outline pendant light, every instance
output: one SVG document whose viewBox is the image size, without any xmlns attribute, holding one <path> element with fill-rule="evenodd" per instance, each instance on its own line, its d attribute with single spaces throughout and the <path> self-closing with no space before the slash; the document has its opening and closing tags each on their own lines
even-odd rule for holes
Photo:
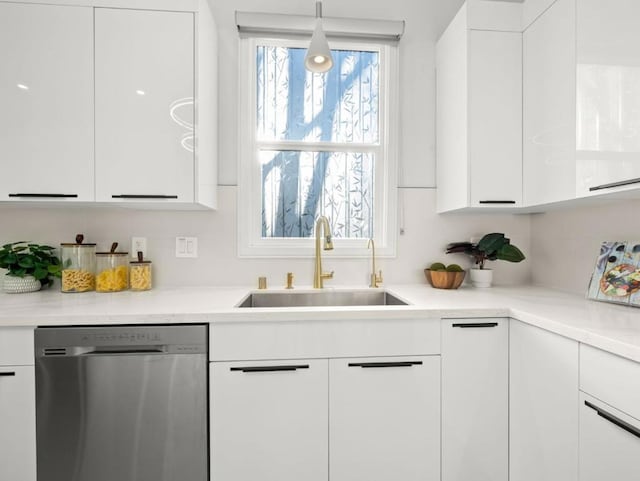
<svg viewBox="0 0 640 481">
<path fill-rule="evenodd" d="M 333 66 L 333 60 L 328 42 L 322 27 L 322 2 L 316 1 L 316 25 L 305 59 L 305 66 L 307 70 L 316 73 L 324 73 L 330 70 Z"/>
</svg>

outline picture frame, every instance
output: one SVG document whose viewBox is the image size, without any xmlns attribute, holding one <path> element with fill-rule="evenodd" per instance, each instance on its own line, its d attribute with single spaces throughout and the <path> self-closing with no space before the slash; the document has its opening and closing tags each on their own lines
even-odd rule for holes
<svg viewBox="0 0 640 481">
<path fill-rule="evenodd" d="M 602 243 L 587 293 L 587 298 L 593 300 L 640 307 L 640 241 L 606 241 Z"/>
</svg>

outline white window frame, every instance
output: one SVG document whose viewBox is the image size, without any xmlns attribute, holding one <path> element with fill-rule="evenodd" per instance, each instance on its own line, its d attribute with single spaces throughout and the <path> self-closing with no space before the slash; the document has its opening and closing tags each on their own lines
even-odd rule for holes
<svg viewBox="0 0 640 481">
<path fill-rule="evenodd" d="M 382 257 L 395 257 L 397 237 L 397 168 L 398 114 L 398 46 L 378 41 L 367 42 L 346 40 L 330 41 L 332 50 L 361 50 L 379 51 L 380 57 L 379 127 L 379 145 L 371 147 L 355 143 L 340 144 L 336 143 L 281 141 L 271 142 L 257 141 L 256 101 L 256 50 L 259 45 L 266 45 L 296 48 L 307 48 L 309 40 L 253 37 L 240 38 L 239 59 L 239 129 L 238 144 L 239 160 L 237 209 L 238 229 L 238 257 L 314 257 L 314 237 L 306 238 L 262 238 L 261 170 L 258 156 L 259 152 L 258 146 L 282 150 L 355 152 L 370 152 L 375 154 L 374 191 L 374 238 L 376 245 L 376 254 Z M 367 248 L 368 239 L 334 238 L 334 250 L 331 257 L 365 257 L 372 254 Z"/>
</svg>

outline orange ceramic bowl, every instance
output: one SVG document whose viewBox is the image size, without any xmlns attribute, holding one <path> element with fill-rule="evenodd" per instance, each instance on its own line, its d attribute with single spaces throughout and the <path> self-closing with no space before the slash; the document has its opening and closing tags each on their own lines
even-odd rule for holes
<svg viewBox="0 0 640 481">
<path fill-rule="evenodd" d="M 465 277 L 466 273 L 465 271 L 460 272 L 432 271 L 429 269 L 424 269 L 425 276 L 430 285 L 435 288 L 444 289 L 456 289 L 460 287 Z"/>
</svg>

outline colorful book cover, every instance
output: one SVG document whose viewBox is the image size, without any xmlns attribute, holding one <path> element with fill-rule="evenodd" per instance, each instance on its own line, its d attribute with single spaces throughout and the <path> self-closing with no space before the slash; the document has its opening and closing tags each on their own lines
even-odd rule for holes
<svg viewBox="0 0 640 481">
<path fill-rule="evenodd" d="M 616 242 L 603 242 L 588 290 L 587 297 L 594 300 L 617 303 L 640 307 L 640 241 L 620 241 Z"/>
</svg>

